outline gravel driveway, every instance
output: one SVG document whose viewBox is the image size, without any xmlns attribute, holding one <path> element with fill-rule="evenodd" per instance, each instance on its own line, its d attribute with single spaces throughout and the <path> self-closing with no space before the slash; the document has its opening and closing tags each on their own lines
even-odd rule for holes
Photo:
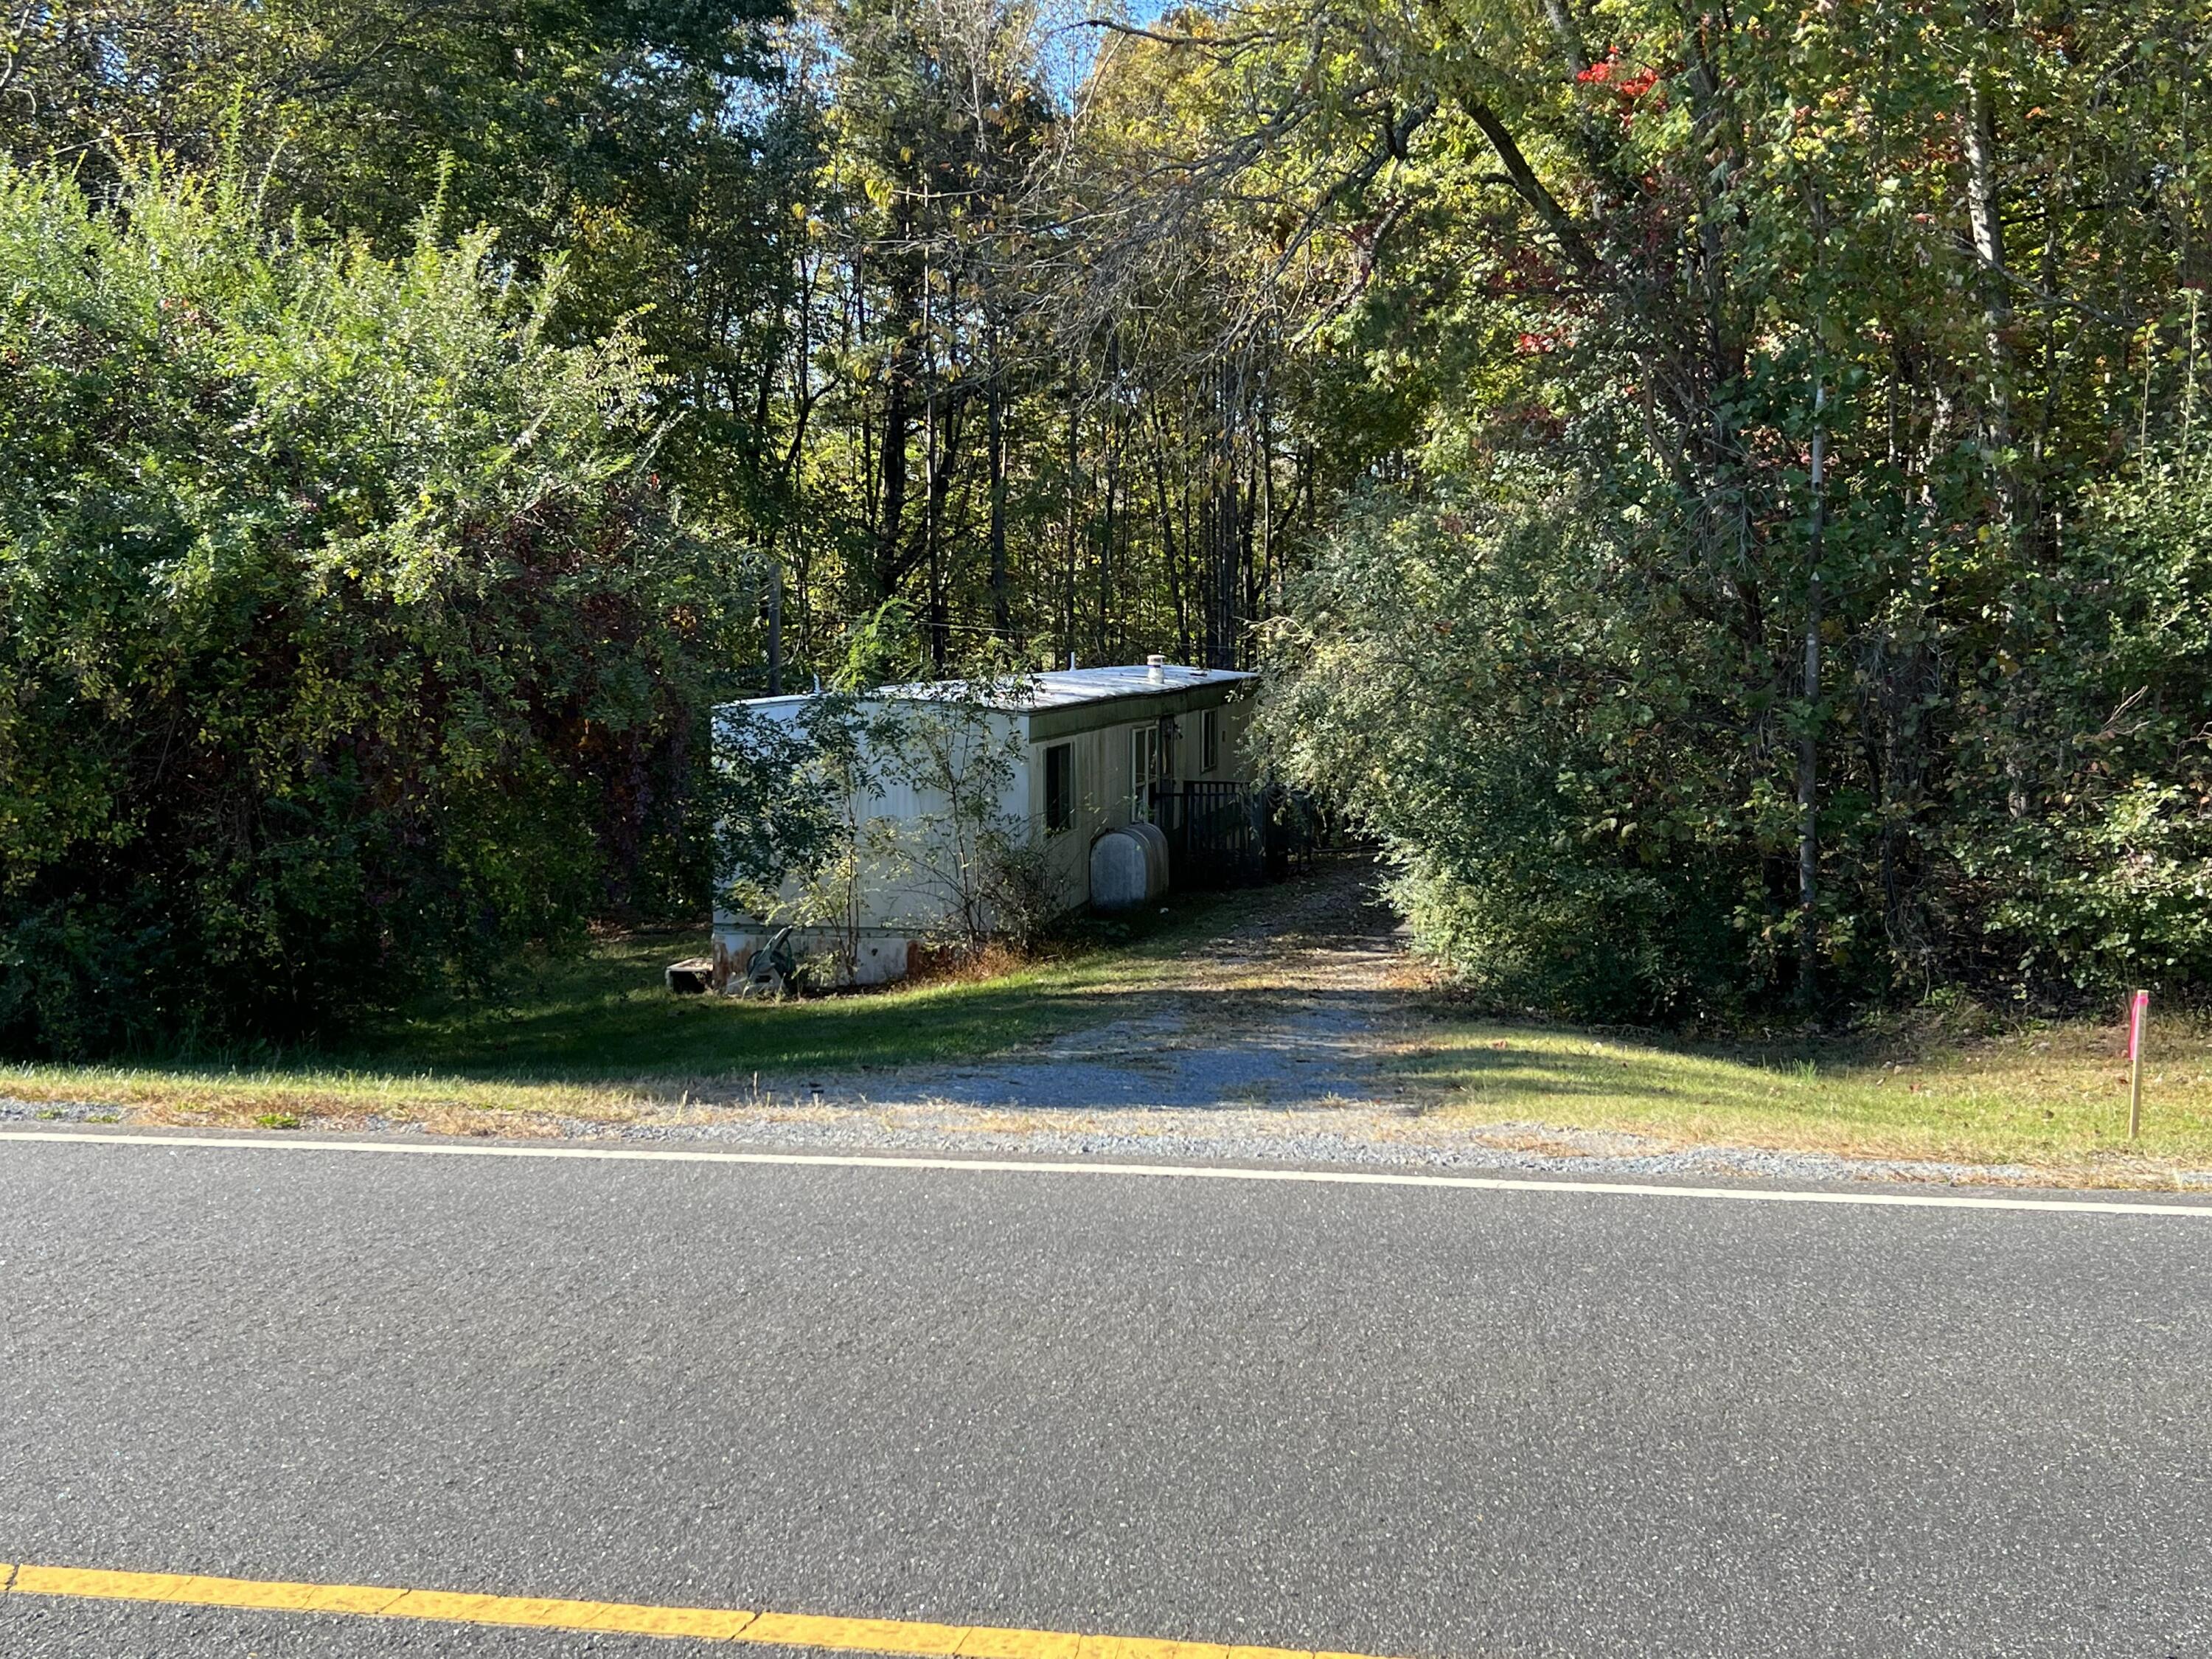
<svg viewBox="0 0 2212 1659">
<path fill-rule="evenodd" d="M 705 1107 L 623 1125 L 624 1138 L 704 1140 L 775 1147 L 1411 1166 L 1569 1173 L 1595 1178 L 1744 1178 L 1823 1182 L 1881 1180 L 2035 1183 L 2039 1172 L 2025 1167 L 1863 1158 L 1744 1147 L 1686 1146 L 1626 1133 L 1569 1129 L 1534 1122 L 1474 1123 L 1432 1115 L 1389 1069 L 1391 1053 L 1414 1040 L 1415 1000 L 1428 984 L 1395 914 L 1376 900 L 1372 866 L 1347 860 L 1279 888 L 1191 952 L 1170 988 L 1139 998 L 1145 1011 L 985 1061 L 861 1075 L 830 1073 L 779 1079 L 769 1103 Z"/>
</svg>

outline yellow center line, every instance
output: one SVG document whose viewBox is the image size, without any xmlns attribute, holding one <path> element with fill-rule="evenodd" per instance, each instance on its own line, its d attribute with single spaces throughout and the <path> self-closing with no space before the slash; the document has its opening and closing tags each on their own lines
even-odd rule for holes
<svg viewBox="0 0 2212 1659">
<path fill-rule="evenodd" d="M 1036 1630 L 605 1601 L 520 1597 L 428 1589 L 300 1583 L 0 1563 L 0 1600 L 24 1596 L 133 1601 L 656 1636 L 911 1656 L 915 1659 L 1368 1659 L 1358 1655 Z"/>
</svg>

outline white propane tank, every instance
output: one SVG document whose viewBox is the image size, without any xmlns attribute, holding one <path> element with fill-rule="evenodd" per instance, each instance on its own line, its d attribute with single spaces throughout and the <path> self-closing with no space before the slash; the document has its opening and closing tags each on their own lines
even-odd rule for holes
<svg viewBox="0 0 2212 1659">
<path fill-rule="evenodd" d="M 1146 847 L 1150 873 L 1146 899 L 1154 900 L 1164 896 L 1170 884 L 1170 847 L 1163 831 L 1150 821 L 1137 820 L 1126 826 L 1123 832 L 1136 836 Z"/>
<path fill-rule="evenodd" d="M 1127 909 L 1162 896 L 1165 890 L 1165 839 L 1154 825 L 1138 823 L 1105 832 L 1092 844 L 1090 869 L 1091 896 L 1094 907 L 1107 911 Z"/>
</svg>

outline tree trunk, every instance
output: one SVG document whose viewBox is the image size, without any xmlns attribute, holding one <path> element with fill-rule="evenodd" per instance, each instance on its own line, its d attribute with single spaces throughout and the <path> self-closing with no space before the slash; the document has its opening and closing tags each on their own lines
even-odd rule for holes
<svg viewBox="0 0 2212 1659">
<path fill-rule="evenodd" d="M 1984 296 L 1984 347 L 1989 381 L 1985 436 L 1991 453 L 2004 459 L 2013 441 L 2010 386 L 2012 368 L 2006 333 L 2012 321 L 1996 165 L 1996 97 L 1992 75 L 1984 68 L 1973 76 L 1964 145 L 1967 166 L 1967 199 L 1970 236 L 1980 268 L 1978 279 Z M 2009 459 L 1998 459 L 1998 488 L 2010 529 L 2020 530 L 2020 490 L 2015 469 Z M 1993 17 L 1984 22 L 1993 34 L 2003 26 Z"/>
<path fill-rule="evenodd" d="M 1072 366 L 1068 387 L 1067 409 L 1067 441 L 1064 508 L 1064 550 L 1066 560 L 1060 650 L 1066 657 L 1071 669 L 1074 666 L 1079 564 L 1076 529 L 1079 456 L 1079 388 L 1075 370 Z"/>
<path fill-rule="evenodd" d="M 767 696 L 781 696 L 782 662 L 782 612 L 783 574 L 781 559 L 771 559 L 770 583 L 768 603 L 767 652 Z"/>
<path fill-rule="evenodd" d="M 1000 360 L 996 327 L 991 329 L 987 441 L 988 477 L 988 532 L 989 578 L 994 635 L 1002 641 L 1011 638 L 1011 599 L 1006 536 L 1006 484 L 1004 445 L 1003 368 Z"/>
<path fill-rule="evenodd" d="M 927 618 L 930 658 L 933 670 L 941 677 L 945 669 L 948 653 L 947 621 L 939 528 L 943 488 L 937 391 L 933 382 L 925 401 L 924 429 L 925 491 L 923 530 Z"/>
<path fill-rule="evenodd" d="M 1808 538 L 1808 580 L 1803 643 L 1802 694 L 1806 709 L 1800 740 L 1797 772 L 1797 803 L 1800 817 L 1798 857 L 1798 975 L 1796 994 L 1800 1008 L 1809 1013 L 1816 1006 L 1818 996 L 1819 939 L 1817 928 L 1818 877 L 1817 818 L 1819 711 L 1821 686 L 1822 579 L 1820 571 L 1825 523 L 1825 428 L 1823 421 L 1825 387 L 1815 379 L 1809 477 L 1811 517 Z"/>
<path fill-rule="evenodd" d="M 912 409 L 908 401 L 908 321 L 911 296 L 902 294 L 891 318 L 891 343 L 886 367 L 886 396 L 881 447 L 881 507 L 877 545 L 874 597 L 878 603 L 894 597 L 902 571 L 902 549 Z"/>
</svg>

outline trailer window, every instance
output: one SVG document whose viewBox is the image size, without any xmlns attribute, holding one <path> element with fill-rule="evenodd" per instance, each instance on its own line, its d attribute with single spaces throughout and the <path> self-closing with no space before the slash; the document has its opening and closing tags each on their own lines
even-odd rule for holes
<svg viewBox="0 0 2212 1659">
<path fill-rule="evenodd" d="M 1201 718 L 1202 772 L 1209 775 L 1217 769 L 1219 759 L 1219 714 L 1218 710 L 1205 710 Z"/>
<path fill-rule="evenodd" d="M 1049 746 L 1045 752 L 1045 813 L 1048 833 L 1060 833 L 1071 828 L 1073 822 L 1073 802 L 1072 745 L 1066 743 Z"/>
<path fill-rule="evenodd" d="M 1160 751 L 1159 732 L 1158 725 L 1147 724 L 1132 728 L 1131 739 L 1132 814 L 1138 818 L 1149 820 L 1152 810 L 1152 787 L 1160 775 Z"/>
</svg>

